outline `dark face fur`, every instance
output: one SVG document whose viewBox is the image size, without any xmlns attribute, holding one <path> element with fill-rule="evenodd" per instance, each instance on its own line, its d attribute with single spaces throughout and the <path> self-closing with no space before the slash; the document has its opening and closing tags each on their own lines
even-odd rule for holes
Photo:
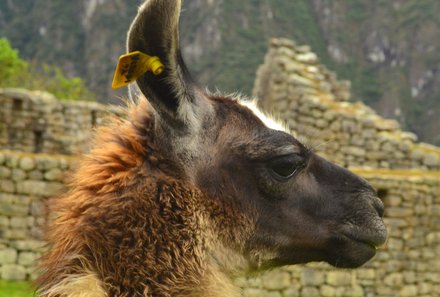
<svg viewBox="0 0 440 297">
<path fill-rule="evenodd" d="M 374 256 L 377 247 L 386 240 L 386 230 L 382 220 L 383 206 L 375 192 L 367 182 L 348 171 L 321 158 L 311 151 L 289 134 L 269 128 L 248 109 L 235 102 L 224 99 L 214 99 L 213 103 L 222 106 L 217 108 L 217 119 L 223 119 L 222 123 L 210 125 L 211 135 L 218 135 L 216 142 L 209 145 L 211 154 L 201 162 L 197 181 L 199 187 L 214 199 L 220 199 L 227 204 L 231 203 L 249 217 L 245 222 L 252 224 L 252 232 L 248 233 L 238 227 L 242 225 L 238 218 L 229 232 L 241 233 L 243 244 L 239 247 L 249 262 L 251 269 L 263 269 L 283 265 L 302 263 L 313 261 L 325 261 L 337 267 L 358 267 Z M 244 112 L 252 115 L 243 116 Z"/>
<path fill-rule="evenodd" d="M 156 111 L 157 135 L 162 148 L 184 173 L 186 179 L 200 189 L 206 196 L 207 211 L 213 210 L 210 220 L 213 228 L 226 248 L 242 255 L 247 261 L 251 269 L 262 269 L 276 266 L 314 261 L 325 261 L 337 267 L 358 267 L 375 255 L 376 247 L 385 242 L 386 230 L 382 221 L 383 205 L 367 182 L 346 170 L 319 157 L 286 132 L 268 128 L 257 115 L 234 99 L 212 96 L 200 90 L 193 82 L 180 56 L 178 34 L 178 19 L 180 12 L 180 0 L 149 0 L 142 6 L 130 30 L 128 44 L 129 52 L 139 50 L 150 55 L 158 55 L 165 65 L 165 71 L 160 77 L 148 73 L 137 80 L 139 88 Z"/>
</svg>

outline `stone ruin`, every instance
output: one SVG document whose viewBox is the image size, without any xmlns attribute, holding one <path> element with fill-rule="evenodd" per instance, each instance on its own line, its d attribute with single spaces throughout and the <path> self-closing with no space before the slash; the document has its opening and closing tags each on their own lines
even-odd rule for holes
<svg viewBox="0 0 440 297">
<path fill-rule="evenodd" d="M 113 106 L 105 106 L 94 102 L 62 101 L 47 93 L 37 91 L 31 92 L 15 89 L 5 89 L 0 94 L 0 149 L 36 153 L 61 154 L 71 155 L 87 152 L 91 133 L 94 126 L 100 124 L 105 115 L 110 112 L 117 113 L 117 108 Z"/>
<path fill-rule="evenodd" d="M 338 81 L 335 74 L 319 63 L 317 56 L 306 46 L 297 46 L 291 41 L 283 39 L 277 39 L 272 42 L 264 64 L 259 68 L 254 89 L 254 96 L 260 99 L 260 107 L 279 117 L 290 129 L 311 146 L 315 147 L 328 157 L 339 164 L 346 166 L 358 166 L 374 168 L 403 169 L 440 170 L 440 148 L 431 145 L 417 142 L 417 137 L 412 133 L 402 131 L 397 121 L 382 118 L 373 110 L 360 102 L 347 102 L 350 98 L 350 83 L 346 81 Z"/>
<path fill-rule="evenodd" d="M 244 297 L 345 297 L 440 296 L 440 185 L 440 148 L 418 142 L 414 134 L 402 131 L 396 121 L 383 119 L 370 108 L 359 102 L 350 103 L 350 83 L 337 80 L 335 74 L 324 67 L 308 46 L 296 46 L 291 40 L 277 39 L 272 41 L 264 63 L 258 71 L 254 91 L 261 107 L 275 115 L 304 142 L 330 159 L 354 171 L 369 180 L 377 190 L 386 207 L 385 220 L 389 230 L 389 240 L 373 260 L 363 267 L 355 270 L 340 270 L 321 263 L 287 267 L 251 277 L 236 279 L 237 284 L 242 287 Z M 56 195 L 63 187 L 65 173 L 75 166 L 78 153 L 87 152 L 93 127 L 102 122 L 107 113 L 118 114 L 118 108 L 92 103 L 59 101 L 49 94 L 19 90 L 0 90 L 0 279 L 22 280 L 35 278 L 34 263 L 44 248 L 42 229 L 47 216 L 44 203 L 48 197 Z"/>
</svg>

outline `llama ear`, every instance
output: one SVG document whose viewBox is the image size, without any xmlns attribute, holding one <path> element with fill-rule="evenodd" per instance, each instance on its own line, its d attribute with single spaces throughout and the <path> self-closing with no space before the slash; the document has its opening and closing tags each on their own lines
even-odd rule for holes
<svg viewBox="0 0 440 297">
<path fill-rule="evenodd" d="M 158 56 L 165 67 L 164 71 L 157 76 L 150 72 L 146 73 L 137 79 L 137 83 L 140 90 L 150 102 L 161 117 L 178 123 L 180 126 L 197 117 L 195 110 L 202 100 L 203 96 L 196 86 L 187 69 L 182 58 L 179 45 L 179 36 L 178 31 L 181 6 L 181 0 L 147 0 L 139 9 L 138 14 L 132 24 L 129 31 L 127 44 L 128 52 L 140 51 L 151 56 Z"/>
</svg>

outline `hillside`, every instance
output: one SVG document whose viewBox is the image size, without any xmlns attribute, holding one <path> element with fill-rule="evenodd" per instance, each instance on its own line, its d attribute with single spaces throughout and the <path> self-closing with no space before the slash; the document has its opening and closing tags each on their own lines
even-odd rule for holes
<svg viewBox="0 0 440 297">
<path fill-rule="evenodd" d="M 236 1 L 230 0 L 189 0 L 184 3 L 182 22 L 182 47 L 189 67 L 196 75 L 201 84 L 227 91 L 243 90 L 247 94 L 251 94 L 256 69 L 262 62 L 267 49 L 268 40 L 272 37 L 287 37 L 301 44 L 308 44 L 319 55 L 322 62 L 337 72 L 340 78 L 352 80 L 353 100 L 361 100 L 377 109 L 382 115 L 399 119 L 405 128 L 416 132 L 422 140 L 440 143 L 440 107 L 440 76 L 438 72 L 440 61 L 440 26 L 436 17 L 440 12 L 440 3 L 434 0 L 352 1 L 299 0 L 295 1 L 273 0 Z M 84 0 L 72 1 L 30 0 L 14 1 L 0 0 L 0 36 L 7 36 L 24 57 L 58 65 L 70 74 L 84 77 L 90 88 L 99 94 L 101 101 L 113 100 L 122 93 L 114 93 L 109 87 L 117 58 L 124 50 L 125 32 L 141 0 Z"/>
</svg>

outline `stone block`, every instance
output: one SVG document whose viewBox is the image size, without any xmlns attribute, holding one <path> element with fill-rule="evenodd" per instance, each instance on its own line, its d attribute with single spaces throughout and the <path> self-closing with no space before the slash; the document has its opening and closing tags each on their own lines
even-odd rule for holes
<svg viewBox="0 0 440 297">
<path fill-rule="evenodd" d="M 12 264 L 6 264 L 8 265 L 3 265 L 0 270 L 0 274 L 2 279 L 12 281 L 25 280 L 26 278 L 26 270 L 23 266 Z"/>
<path fill-rule="evenodd" d="M 28 178 L 31 180 L 43 180 L 43 176 L 44 178 L 42 171 L 38 170 L 33 170 L 28 173 Z"/>
<path fill-rule="evenodd" d="M 429 295 L 429 294 L 433 293 L 432 286 L 432 284 L 428 283 L 424 282 L 426 283 L 419 283 L 417 286 L 418 296 L 422 295 L 420 294 L 425 294 Z"/>
<path fill-rule="evenodd" d="M 407 284 L 412 284 L 416 282 L 416 275 L 414 271 L 404 271 L 403 274 L 404 283 Z"/>
<path fill-rule="evenodd" d="M 38 227 L 32 227 L 30 230 L 29 234 L 30 238 L 32 238 L 38 240 L 43 240 L 44 238 L 44 233 L 42 229 Z"/>
<path fill-rule="evenodd" d="M 19 182 L 17 185 L 17 192 L 21 194 L 25 194 L 42 196 L 46 194 L 47 192 L 46 183 L 42 181 L 38 181 L 28 180 L 27 181 Z"/>
<path fill-rule="evenodd" d="M 347 286 L 351 285 L 352 277 L 351 272 L 345 271 L 331 271 L 327 273 L 326 281 L 327 283 L 334 286 Z"/>
<path fill-rule="evenodd" d="M 31 212 L 32 216 L 37 217 L 41 217 L 45 215 L 47 210 L 46 207 L 44 203 L 40 201 L 35 201 L 31 203 Z"/>
<path fill-rule="evenodd" d="M 36 163 L 35 160 L 29 157 L 22 157 L 19 162 L 19 167 L 23 170 L 27 172 L 31 171 L 32 170 L 36 167 Z"/>
<path fill-rule="evenodd" d="M 400 297 L 414 297 L 418 296 L 418 291 L 417 286 L 413 285 L 407 285 L 400 289 L 399 294 Z"/>
<path fill-rule="evenodd" d="M 374 280 L 376 277 L 376 271 L 373 269 L 360 269 L 356 271 L 357 276 L 359 279 L 363 279 Z"/>
<path fill-rule="evenodd" d="M 372 295 L 375 296 L 400 296 L 398 295 L 397 295 L 394 288 L 392 288 L 384 286 L 378 286 L 375 291 L 377 292 L 377 295 Z"/>
<path fill-rule="evenodd" d="M 440 157 L 438 155 L 430 154 L 426 154 L 423 159 L 423 163 L 428 166 L 432 166 L 432 167 L 440 165 Z"/>
<path fill-rule="evenodd" d="M 398 229 L 397 228 L 409 227 L 409 224 L 405 219 L 395 218 L 385 218 L 384 221 L 387 227 L 395 229 L 394 228 Z"/>
<path fill-rule="evenodd" d="M 18 256 L 18 264 L 24 266 L 33 266 L 35 263 L 37 259 L 37 255 L 35 253 L 31 252 L 20 252 Z"/>
<path fill-rule="evenodd" d="M 324 278 L 324 273 L 321 271 L 314 269 L 308 268 L 304 268 L 301 274 L 301 282 L 303 285 L 310 286 L 318 286 L 324 283 L 325 279 Z"/>
<path fill-rule="evenodd" d="M 343 120 L 341 124 L 342 130 L 344 132 L 350 133 L 351 134 L 357 132 L 359 129 L 358 125 L 355 121 L 351 120 Z"/>
<path fill-rule="evenodd" d="M 301 290 L 301 297 L 320 297 L 320 293 L 318 289 L 315 287 L 303 287 Z"/>
<path fill-rule="evenodd" d="M 27 222 L 27 218 L 25 217 L 14 217 L 10 219 L 10 226 L 13 228 L 20 229 L 24 229 L 28 226 Z"/>
<path fill-rule="evenodd" d="M 7 179 L 11 176 L 12 170 L 9 168 L 4 166 L 0 166 L 0 179 Z"/>
<path fill-rule="evenodd" d="M 0 230 L 4 229 L 9 226 L 9 222 L 10 222 L 8 217 L 4 216 L 0 216 Z"/>
<path fill-rule="evenodd" d="M 57 168 L 55 168 L 50 170 L 45 173 L 44 174 L 44 179 L 48 180 L 49 181 L 62 181 L 64 172 Z"/>
<path fill-rule="evenodd" d="M 17 257 L 17 251 L 14 249 L 9 248 L 7 249 L 0 250 L 0 265 L 8 264 L 12 264 L 16 263 Z"/>
<path fill-rule="evenodd" d="M 261 277 L 254 276 L 252 277 L 248 277 L 246 280 L 246 287 L 260 288 L 262 285 Z"/>
<path fill-rule="evenodd" d="M 36 225 L 36 219 L 34 217 L 30 216 L 26 218 L 26 222 L 28 227 L 32 227 Z"/>
<path fill-rule="evenodd" d="M 342 152 L 351 156 L 362 157 L 368 156 L 367 155 L 367 153 L 365 149 L 360 147 L 350 146 L 348 147 L 346 147 L 342 148 Z"/>
<path fill-rule="evenodd" d="M 14 182 L 9 180 L 3 180 L 5 179 L 1 180 L 0 181 L 0 192 L 9 193 L 14 193 L 16 188 L 15 189 L 15 184 Z"/>
<path fill-rule="evenodd" d="M 324 128 L 328 127 L 329 123 L 325 120 L 321 119 L 318 119 L 317 121 L 316 119 L 315 126 L 319 128 Z"/>
<path fill-rule="evenodd" d="M 34 281 L 39 277 L 41 273 L 39 273 L 38 269 L 35 267 L 31 266 L 29 267 L 25 267 L 28 278 L 30 281 Z"/>
<path fill-rule="evenodd" d="M 8 203 L 3 203 L 0 199 L 0 215 L 7 216 L 27 216 L 29 211 L 29 207 L 25 205 L 20 205 Z"/>
<path fill-rule="evenodd" d="M 281 293 L 276 291 L 270 291 L 268 292 L 267 292 L 265 296 L 268 297 L 283 297 Z"/>
<path fill-rule="evenodd" d="M 48 170 L 50 169 L 57 168 L 58 166 L 58 161 L 55 159 L 47 157 L 48 158 L 41 158 L 37 160 L 37 168 L 40 169 Z"/>
<path fill-rule="evenodd" d="M 431 232 L 433 233 L 429 233 L 426 237 L 426 240 L 429 245 L 438 244 L 440 244 L 440 232 Z"/>
<path fill-rule="evenodd" d="M 262 277 L 262 283 L 264 288 L 270 290 L 282 290 L 290 286 L 291 284 L 291 278 L 290 273 L 281 270 L 277 270 L 275 271 L 271 271 L 266 274 Z"/>
<path fill-rule="evenodd" d="M 56 182 L 47 182 L 31 180 L 28 180 L 17 183 L 17 192 L 23 194 L 35 195 L 39 196 L 48 197 L 52 196 L 59 192 L 63 187 L 64 186 L 60 183 Z"/>
<path fill-rule="evenodd" d="M 323 118 L 329 121 L 331 121 L 335 119 L 336 117 L 336 112 L 330 109 L 328 109 L 324 112 L 323 117 Z"/>
<path fill-rule="evenodd" d="M 401 287 L 399 286 L 403 285 L 403 276 L 402 274 L 397 272 L 398 273 L 392 273 L 385 276 L 384 280 L 383 280 L 386 285 L 390 287 Z"/>
<path fill-rule="evenodd" d="M 14 168 L 12 171 L 12 173 L 11 177 L 13 181 L 18 181 L 25 180 L 27 176 L 26 172 L 23 170 L 18 168 Z"/>
<path fill-rule="evenodd" d="M 246 277 L 239 277 L 235 279 L 234 280 L 234 284 L 239 287 L 243 288 L 248 286 L 247 279 Z"/>
<path fill-rule="evenodd" d="M 324 285 L 320 287 L 320 296 L 325 297 L 335 297 L 336 295 L 336 289 L 332 286 L 326 285 Z"/>
<path fill-rule="evenodd" d="M 290 286 L 290 287 L 283 291 L 283 297 L 300 297 L 300 287 L 298 286 Z"/>
<path fill-rule="evenodd" d="M 19 240 L 15 241 L 12 241 L 11 244 L 12 247 L 20 251 L 40 251 L 44 248 L 46 243 L 44 241 L 34 240 Z"/>
<path fill-rule="evenodd" d="M 39 217 L 35 219 L 35 226 L 41 227 L 45 225 L 46 220 L 42 217 Z"/>
<path fill-rule="evenodd" d="M 21 228 L 19 229 L 7 229 L 3 231 L 3 237 L 10 240 L 19 240 L 26 239 L 29 235 L 29 233 L 27 229 Z"/>
<path fill-rule="evenodd" d="M 19 205 L 29 206 L 31 202 L 32 198 L 30 196 L 22 195 L 11 195 L 11 203 Z"/>
<path fill-rule="evenodd" d="M 392 217 L 403 218 L 412 216 L 414 211 L 412 210 L 414 209 L 399 207 L 390 207 L 385 209 L 386 216 Z"/>
<path fill-rule="evenodd" d="M 245 288 L 243 291 L 243 297 L 266 297 L 267 291 L 259 289 L 251 288 Z"/>
<path fill-rule="evenodd" d="M 10 168 L 17 168 L 19 159 L 18 156 L 13 155 L 9 155 L 6 160 L 6 166 Z"/>
<path fill-rule="evenodd" d="M 339 132 L 341 129 L 341 125 L 340 121 L 334 121 L 334 123 L 333 121 L 331 125 L 330 123 L 330 129 L 335 132 Z"/>
<path fill-rule="evenodd" d="M 362 287 L 358 285 L 354 285 L 356 286 L 349 287 L 345 289 L 343 294 L 342 297 L 364 297 L 364 291 Z"/>
</svg>

